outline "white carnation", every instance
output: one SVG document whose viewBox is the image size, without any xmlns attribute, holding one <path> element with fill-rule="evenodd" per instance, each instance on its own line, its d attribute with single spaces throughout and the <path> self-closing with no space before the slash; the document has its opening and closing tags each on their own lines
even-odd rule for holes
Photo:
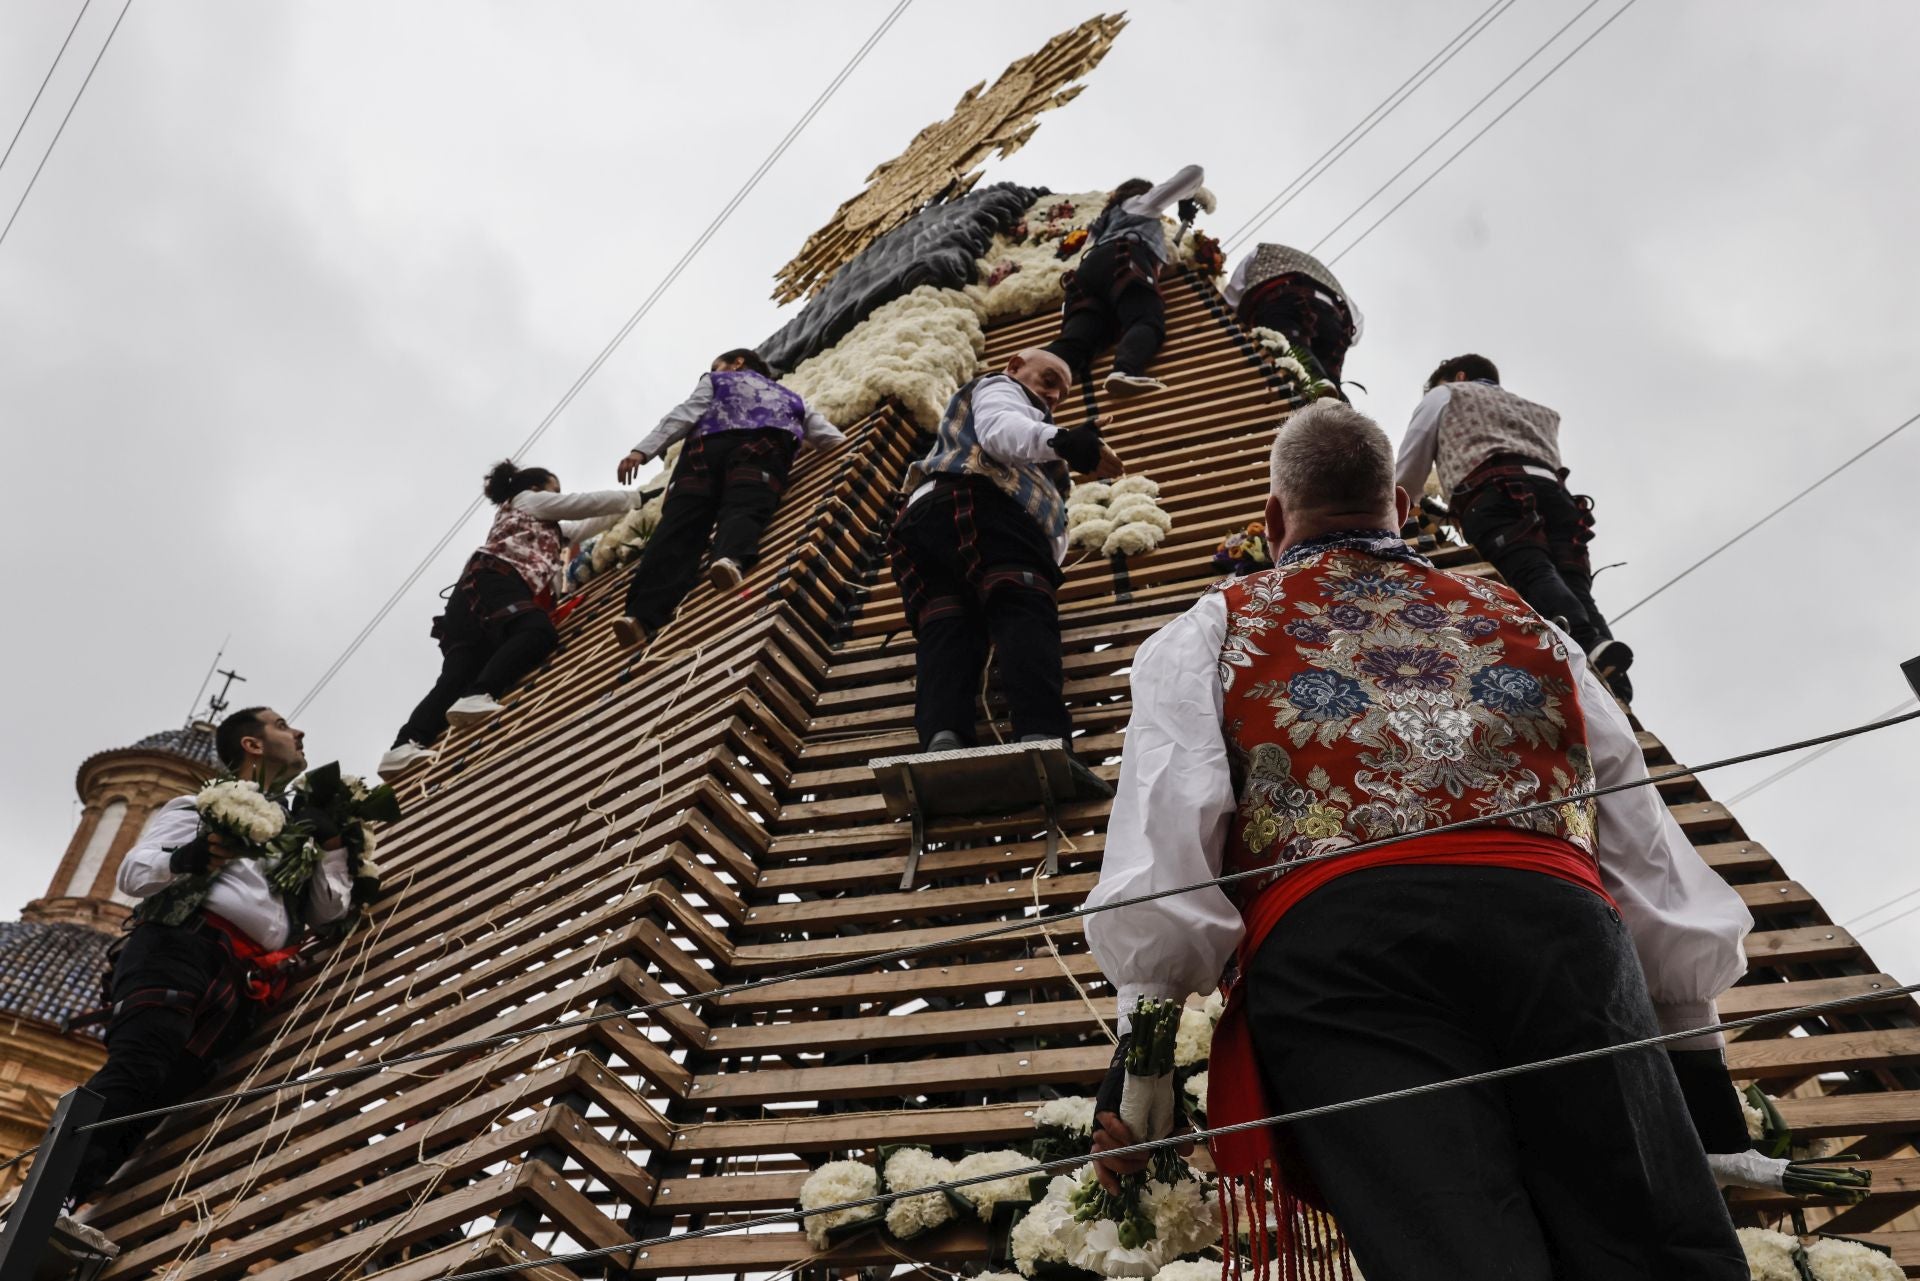
<svg viewBox="0 0 1920 1281">
<path fill-rule="evenodd" d="M 1049 1184 L 1045 1196 L 1031 1207 L 1014 1226 L 1010 1239 L 1010 1246 L 1016 1265 L 1022 1274 L 1030 1277 L 1040 1263 L 1067 1264 L 1085 1237 L 1086 1226 L 1077 1222 L 1068 1198 L 1078 1184 L 1076 1176 L 1056 1176 Z"/>
<path fill-rule="evenodd" d="M 888 1204 L 885 1217 L 887 1229 L 898 1239 L 907 1240 L 951 1221 L 954 1213 L 952 1203 L 943 1191 L 927 1195 L 901 1198 Z M 889 1193 L 933 1186 L 952 1178 L 953 1164 L 920 1148 L 901 1148 L 889 1157 L 884 1168 L 884 1182 Z"/>
<path fill-rule="evenodd" d="M 799 1199 L 801 1210 L 875 1196 L 878 1192 L 878 1173 L 873 1166 L 858 1161 L 842 1160 L 827 1163 L 812 1172 L 802 1186 Z M 827 1249 L 829 1231 L 846 1225 L 879 1220 L 879 1206 L 865 1206 L 805 1217 L 803 1223 L 807 1236 L 817 1249 Z"/>
<path fill-rule="evenodd" d="M 1857 1242 L 1826 1238 L 1822 1238 L 1805 1247 L 1809 1265 L 1817 1281 L 1903 1281 L 1905 1271 L 1889 1257 Z"/>
<path fill-rule="evenodd" d="M 1142 1210 L 1153 1219 L 1157 1238 L 1167 1242 L 1175 1255 L 1190 1254 L 1217 1244 L 1221 1236 L 1218 1203 L 1208 1186 L 1197 1180 L 1182 1178 L 1170 1184 L 1156 1180 L 1149 1182 L 1141 1197 Z"/>
<path fill-rule="evenodd" d="M 1087 1231 L 1068 1261 L 1073 1265 L 1109 1278 L 1150 1278 L 1178 1257 L 1165 1238 L 1157 1237 L 1134 1249 L 1123 1247 L 1118 1238 L 1119 1224 L 1110 1219 L 1097 1219 L 1085 1225 Z"/>
<path fill-rule="evenodd" d="M 1178 1260 L 1167 1265 L 1154 1274 L 1153 1281 L 1222 1281 L 1225 1265 L 1223 1260 Z"/>
<path fill-rule="evenodd" d="M 1175 1067 L 1188 1067 L 1208 1061 L 1214 1030 L 1214 1020 L 1203 1006 L 1188 1005 L 1182 1011 L 1175 1038 Z"/>
<path fill-rule="evenodd" d="M 1022 1281 L 1021 1276 L 1018 1272 L 1009 1272 L 991 1271 L 978 1274 L 973 1281 Z"/>
<path fill-rule="evenodd" d="M 1116 500 L 1127 495 L 1142 495 L 1149 498 L 1157 498 L 1160 494 L 1160 488 L 1157 482 L 1143 475 L 1130 475 L 1119 478 L 1110 485 L 1110 498 Z"/>
<path fill-rule="evenodd" d="M 1210 1073 L 1203 1071 L 1193 1075 L 1187 1081 L 1185 1087 L 1186 1092 L 1195 1105 L 1204 1113 L 1207 1100 L 1207 1091 Z"/>
<path fill-rule="evenodd" d="M 1082 482 L 1072 486 L 1068 496 L 1068 505 L 1095 505 L 1104 506 L 1112 496 L 1114 487 L 1104 482 Z"/>
<path fill-rule="evenodd" d="M 1072 546 L 1087 548 L 1096 551 L 1103 547 L 1107 539 L 1114 529 L 1113 521 L 1102 518 L 1086 520 L 1071 530 L 1069 541 Z"/>
<path fill-rule="evenodd" d="M 1751 1140 L 1758 1141 L 1764 1137 L 1766 1121 L 1764 1112 L 1751 1101 L 1743 1091 L 1736 1091 L 1745 1120 L 1747 1137 Z"/>
<path fill-rule="evenodd" d="M 967 1185 L 954 1190 L 971 1205 L 982 1219 L 990 1221 L 994 1205 L 1003 1200 L 1026 1201 L 1029 1193 L 1029 1175 L 1023 1175 Z M 963 1179 L 1026 1167 L 1032 1164 L 1030 1158 L 1012 1149 L 970 1153 L 953 1165 L 952 1178 Z"/>
<path fill-rule="evenodd" d="M 1130 496 L 1112 504 L 1107 510 L 1107 516 L 1117 525 L 1136 523 L 1145 523 L 1153 525 L 1163 533 L 1170 532 L 1173 526 L 1172 518 L 1152 500 L 1143 496 Z"/>
<path fill-rule="evenodd" d="M 1082 502 L 1070 504 L 1067 509 L 1067 522 L 1069 532 L 1088 520 L 1105 519 L 1107 510 L 1103 504 Z"/>
<path fill-rule="evenodd" d="M 263 844 L 277 837 L 285 827 L 285 812 L 252 782 L 239 780 L 223 780 L 207 784 L 195 798 L 195 807 L 198 813 L 217 829 L 256 844 Z"/>
<path fill-rule="evenodd" d="M 1055 1129 L 1078 1135 L 1091 1136 L 1094 1124 L 1095 1100 L 1084 1096 L 1071 1096 L 1048 1101 L 1036 1108 L 1033 1117 L 1036 1127 Z"/>
<path fill-rule="evenodd" d="M 1753 1281 L 1800 1281 L 1800 1274 L 1794 1263 L 1793 1254 L 1798 1245 L 1796 1238 L 1781 1233 L 1757 1228 L 1739 1228 L 1737 1233 L 1751 1272 Z"/>
<path fill-rule="evenodd" d="M 785 386 L 805 398 L 809 405 L 835 424 L 850 425 L 865 417 L 891 396 L 900 400 L 915 423 L 928 430 L 936 426 L 953 391 L 974 376 L 986 343 L 975 303 L 966 293 L 924 285 L 877 308 L 831 348 L 801 363 L 784 381 Z"/>
<path fill-rule="evenodd" d="M 1104 556 L 1129 556 L 1141 554 L 1157 547 L 1165 539 L 1165 532 L 1153 525 L 1140 520 L 1113 528 L 1103 543 L 1100 550 Z"/>
</svg>

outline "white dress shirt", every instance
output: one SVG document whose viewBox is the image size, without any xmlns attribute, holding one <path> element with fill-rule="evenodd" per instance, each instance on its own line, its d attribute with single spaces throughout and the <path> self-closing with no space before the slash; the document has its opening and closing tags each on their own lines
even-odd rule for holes
<svg viewBox="0 0 1920 1281">
<path fill-rule="evenodd" d="M 573 543 L 609 528 L 642 503 L 644 496 L 637 490 L 617 490 L 558 493 L 542 491 L 526 491 L 512 498 L 509 506 L 538 520 L 554 522 L 559 525 L 563 543 Z"/>
<path fill-rule="evenodd" d="M 713 388 L 710 374 L 702 374 L 688 398 L 670 410 L 653 430 L 634 449 L 649 459 L 657 458 L 665 449 L 686 436 L 712 404 Z M 845 440 L 844 434 L 816 410 L 808 408 L 804 420 L 802 446 L 824 449 Z"/>
<path fill-rule="evenodd" d="M 1450 383 L 1442 383 L 1426 393 L 1416 408 L 1399 448 L 1395 482 L 1417 502 L 1425 490 L 1427 479 L 1434 467 L 1437 456 L 1440 423 L 1451 397 Z"/>
<path fill-rule="evenodd" d="M 258 860 L 244 857 L 229 860 L 213 880 L 203 907 L 232 923 L 263 949 L 271 951 L 285 947 L 291 935 L 291 920 L 284 904 L 269 884 Z M 171 868 L 171 852 L 197 838 L 202 826 L 191 795 L 168 800 L 149 820 L 135 845 L 127 854 L 116 877 L 119 890 L 130 897 L 145 899 L 181 878 Z M 325 851 L 307 887 L 306 919 L 315 925 L 342 919 L 350 908 L 351 882 L 345 848 Z"/>
<path fill-rule="evenodd" d="M 983 453 L 1002 462 L 1048 463 L 1065 461 L 1049 443 L 1059 428 L 1045 409 L 1035 405 L 1026 390 L 1010 375 L 998 374 L 978 379 L 971 392 L 975 438 Z M 1051 537 L 1056 563 L 1064 561 L 1068 547 L 1065 531 Z M 929 480 L 917 487 L 908 498 L 909 507 L 933 490 L 935 481 Z"/>
<path fill-rule="evenodd" d="M 1228 625 L 1224 596 L 1209 592 L 1194 607 L 1150 638 L 1135 657 L 1131 678 L 1133 704 L 1099 883 L 1086 902 L 1090 907 L 1218 877 L 1237 801 L 1229 771 L 1218 660 Z M 1679 1031 L 1716 1022 L 1714 999 L 1746 972 L 1743 940 L 1753 922 L 1738 894 L 1713 872 L 1686 838 L 1652 785 L 1599 797 L 1596 842 L 1601 879 L 1631 933 L 1664 1031 Z M 1214 988 L 1243 935 L 1243 919 L 1218 886 L 1091 915 L 1085 923 L 1089 945 L 1127 1011 L 1143 996 L 1177 998 Z M 1648 771 L 1631 727 L 1574 642 L 1565 641 L 1585 720 L 1597 787 L 1645 777 Z M 1717 1033 L 1672 1048 L 1703 1048 L 1720 1043 Z"/>
</svg>

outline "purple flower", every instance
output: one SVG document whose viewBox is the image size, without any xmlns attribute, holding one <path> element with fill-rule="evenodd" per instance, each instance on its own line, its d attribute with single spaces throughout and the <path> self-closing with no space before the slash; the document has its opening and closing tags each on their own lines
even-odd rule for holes
<svg viewBox="0 0 1920 1281">
<path fill-rule="evenodd" d="M 1459 629 L 1469 638 L 1483 638 L 1495 634 L 1500 626 L 1498 620 L 1489 617 L 1477 615 L 1469 615 L 1459 621 Z"/>
<path fill-rule="evenodd" d="M 1283 627 L 1284 632 L 1297 640 L 1311 644 L 1324 644 L 1332 634 L 1326 623 L 1316 618 L 1296 618 L 1288 621 Z"/>
<path fill-rule="evenodd" d="M 1335 630 L 1347 632 L 1363 632 L 1369 630 L 1375 622 L 1375 616 L 1355 605 L 1343 602 L 1334 605 L 1327 610 L 1325 617 Z"/>
<path fill-rule="evenodd" d="M 1430 602 L 1416 601 L 1401 608 L 1397 614 L 1398 620 L 1408 626 L 1423 631 L 1434 631 L 1452 622 L 1452 616 L 1444 609 Z"/>
<path fill-rule="evenodd" d="M 1444 691 L 1450 688 L 1460 665 L 1454 657 L 1440 650 L 1406 646 L 1396 646 L 1369 650 L 1359 657 L 1357 666 L 1386 690 L 1415 690 Z"/>
<path fill-rule="evenodd" d="M 1321 671 L 1308 671 L 1297 674 L 1289 681 L 1286 698 L 1298 710 L 1300 720 L 1311 722 L 1342 720 L 1365 712 L 1370 702 L 1364 689 L 1356 682 L 1336 673 Z"/>
</svg>

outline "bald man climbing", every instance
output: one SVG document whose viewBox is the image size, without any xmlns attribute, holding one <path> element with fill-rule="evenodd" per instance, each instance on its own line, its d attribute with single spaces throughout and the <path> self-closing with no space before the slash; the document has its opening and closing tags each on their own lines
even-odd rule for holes
<svg viewBox="0 0 1920 1281">
<path fill-rule="evenodd" d="M 1065 429 L 1055 426 L 1051 412 L 1074 382 L 1067 364 L 1045 349 L 1031 348 L 1014 355 L 1004 373 L 983 375 L 958 388 L 945 409 L 932 450 L 907 475 L 909 497 L 891 536 L 891 562 L 917 642 L 915 727 L 924 750 L 940 751 L 975 745 L 976 702 L 990 646 L 997 652 L 999 683 L 1011 707 L 1015 739 L 1025 741 L 1070 737 L 1071 723 L 1064 702 L 1059 616 L 1055 597 L 1067 544 L 1066 499 L 1070 470 L 1104 479 L 1121 475 L 1123 464 L 1092 423 Z"/>
</svg>

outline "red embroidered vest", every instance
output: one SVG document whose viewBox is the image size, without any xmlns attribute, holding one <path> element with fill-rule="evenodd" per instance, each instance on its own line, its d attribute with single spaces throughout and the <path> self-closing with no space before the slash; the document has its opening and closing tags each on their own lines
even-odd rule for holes
<svg viewBox="0 0 1920 1281">
<path fill-rule="evenodd" d="M 561 570 L 562 538 L 558 522 L 540 520 L 515 509 L 510 501 L 498 508 L 487 538 L 476 554 L 490 557 L 515 571 L 535 595 L 555 590 Z"/>
<path fill-rule="evenodd" d="M 1587 790 L 1594 785 L 1584 723 L 1564 645 L 1535 613 L 1505 587 L 1435 569 L 1424 562 L 1379 558 L 1353 547 L 1336 547 L 1221 585 L 1230 618 L 1220 661 L 1226 731 L 1240 804 L 1224 860 L 1226 872 L 1284 864 L 1302 857 Z M 1588 798 L 1500 821 L 1512 827 L 1560 838 L 1592 856 L 1596 803 Z M 1243 910 L 1274 877 L 1254 875 L 1227 888 Z"/>
</svg>

